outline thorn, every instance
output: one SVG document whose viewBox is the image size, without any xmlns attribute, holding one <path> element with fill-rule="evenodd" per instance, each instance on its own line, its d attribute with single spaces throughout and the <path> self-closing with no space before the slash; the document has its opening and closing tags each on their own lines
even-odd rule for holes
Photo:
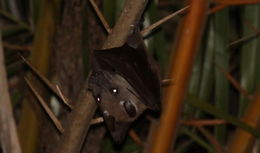
<svg viewBox="0 0 260 153">
<path fill-rule="evenodd" d="M 144 144 L 140 138 L 134 130 L 133 129 L 129 131 L 129 135 L 136 144 L 138 144 L 138 145 L 143 147 L 144 145 Z"/>
<path fill-rule="evenodd" d="M 190 6 L 187 6 L 183 8 L 163 18 L 149 26 L 143 30 L 141 31 L 141 35 L 143 36 L 147 35 L 147 33 L 158 27 L 160 25 L 172 18 L 180 14 L 181 13 L 182 13 L 187 10 Z"/>
<path fill-rule="evenodd" d="M 251 39 L 255 39 L 254 38 L 259 36 L 260 35 L 260 31 L 249 21 L 246 20 L 243 22 L 253 30 L 253 33 L 250 34 L 239 39 L 232 42 L 227 45 L 227 47 L 230 47 L 249 40 Z"/>
<path fill-rule="evenodd" d="M 95 0 L 89 0 L 97 15 L 102 23 L 108 34 L 111 34 L 112 32 L 112 30 L 109 25 L 103 14 L 101 12 L 98 7 L 94 1 Z"/>
<path fill-rule="evenodd" d="M 146 119 L 152 122 L 153 121 L 155 121 L 155 118 L 148 114 L 148 115 L 145 116 Z"/>
<path fill-rule="evenodd" d="M 260 2 L 257 0 L 214 0 L 214 3 L 220 4 L 233 5 L 243 5 L 256 4 Z"/>
<path fill-rule="evenodd" d="M 254 38 L 255 37 L 259 36 L 260 34 L 259 30 L 258 32 L 250 34 L 250 35 L 243 37 L 228 44 L 227 45 L 226 47 L 230 47 L 238 44 L 249 40 Z"/>
<path fill-rule="evenodd" d="M 27 60 L 22 56 L 20 54 L 20 56 L 22 59 L 32 71 L 49 89 L 53 92 L 55 96 L 56 96 L 60 99 L 61 99 L 64 104 L 71 109 L 72 109 L 72 106 L 67 102 L 68 100 L 69 99 L 64 97 L 66 96 L 60 94 L 58 90 L 54 86 L 47 78 L 40 74 L 40 72 Z"/>
<path fill-rule="evenodd" d="M 212 126 L 225 124 L 228 122 L 225 120 L 217 119 L 213 119 L 211 120 L 184 120 L 180 121 L 181 123 L 182 124 L 192 126 Z"/>
<path fill-rule="evenodd" d="M 57 84 L 56 86 L 56 90 L 57 88 L 58 93 L 60 96 L 60 97 L 65 104 L 70 107 L 71 110 L 72 106 L 68 103 L 68 99 L 65 97 L 60 88 Z"/>
<path fill-rule="evenodd" d="M 243 95 L 248 99 L 251 100 L 253 99 L 253 96 L 248 93 L 240 84 L 233 76 L 222 67 L 220 65 L 216 64 L 217 67 L 224 75 L 229 81 L 233 86 L 235 89 L 236 89 Z"/>
<path fill-rule="evenodd" d="M 215 136 L 214 136 L 207 130 L 202 126 L 197 126 L 197 128 L 205 137 L 212 145 L 216 151 L 216 153 L 222 153 L 224 149 L 223 149 L 221 145 L 218 141 Z"/>
<path fill-rule="evenodd" d="M 25 78 L 26 83 L 34 95 L 37 99 L 44 110 L 50 118 L 53 123 L 60 133 L 63 133 L 64 132 L 64 128 L 62 126 L 60 122 L 51 110 L 43 99 L 40 95 L 35 89 L 28 79 L 25 76 L 24 80 Z"/>
<path fill-rule="evenodd" d="M 208 15 L 215 13 L 229 6 L 225 4 L 219 4 L 215 6 L 209 10 Z"/>
<path fill-rule="evenodd" d="M 99 118 L 92 119 L 90 123 L 90 125 L 92 125 L 99 124 L 104 122 L 104 118 L 102 117 L 97 117 Z"/>
<path fill-rule="evenodd" d="M 32 50 L 31 46 L 24 46 L 26 45 L 23 46 L 12 44 L 5 42 L 2 43 L 2 44 L 4 48 L 13 49 L 11 50 L 25 51 L 31 51 Z"/>
<path fill-rule="evenodd" d="M 161 81 L 161 84 L 163 87 L 172 85 L 173 83 L 173 79 L 165 79 Z"/>
</svg>

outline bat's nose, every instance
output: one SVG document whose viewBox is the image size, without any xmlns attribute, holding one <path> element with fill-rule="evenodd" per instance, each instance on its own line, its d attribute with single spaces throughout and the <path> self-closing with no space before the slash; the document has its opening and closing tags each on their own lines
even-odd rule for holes
<svg viewBox="0 0 260 153">
<path fill-rule="evenodd" d="M 125 109 L 125 110 L 130 117 L 135 117 L 137 113 L 137 111 L 135 107 L 130 100 L 126 100 L 128 101 L 125 101 L 124 105 L 123 105 Z"/>
</svg>

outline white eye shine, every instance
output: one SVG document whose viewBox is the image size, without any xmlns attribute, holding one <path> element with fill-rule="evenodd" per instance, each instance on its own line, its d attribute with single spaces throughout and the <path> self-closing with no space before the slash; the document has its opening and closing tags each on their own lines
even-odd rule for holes
<svg viewBox="0 0 260 153">
<path fill-rule="evenodd" d="M 118 92 L 119 91 L 115 88 L 113 88 L 112 91 L 114 94 Z"/>
<path fill-rule="evenodd" d="M 98 97 L 95 99 L 99 102 L 102 100 L 100 99 L 102 98 Z"/>
</svg>

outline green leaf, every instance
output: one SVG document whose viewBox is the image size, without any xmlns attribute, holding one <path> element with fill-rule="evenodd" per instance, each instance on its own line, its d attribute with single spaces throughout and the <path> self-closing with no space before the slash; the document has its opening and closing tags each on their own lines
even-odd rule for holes
<svg viewBox="0 0 260 153">
<path fill-rule="evenodd" d="M 249 93 L 253 93 L 254 92 L 256 87 L 260 84 L 260 73 L 259 69 L 260 61 L 260 54 L 259 50 L 260 44 L 260 37 L 255 37 L 257 38 L 248 41 L 243 44 L 241 52 L 241 82 L 242 87 Z M 245 6 L 245 8 L 243 16 L 243 21 L 247 21 L 255 27 L 258 28 L 260 27 L 260 6 L 258 5 L 251 5 L 249 6 Z M 242 94 L 240 97 L 239 116 L 243 115 L 246 109 L 249 102 L 248 98 L 247 100 Z M 243 28 L 243 35 L 246 36 L 254 32 L 252 28 L 246 24 L 245 24 Z"/>
<path fill-rule="evenodd" d="M 214 53 L 215 59 L 215 64 L 218 66 L 215 66 L 215 103 L 216 107 L 224 111 L 224 112 L 228 112 L 229 98 L 229 82 L 227 79 L 219 69 L 218 65 L 219 66 L 223 67 L 225 70 L 229 70 L 229 53 L 227 50 L 226 44 L 228 43 L 229 35 L 229 9 L 225 9 L 221 11 L 216 13 L 214 17 L 215 31 L 215 55 Z M 217 139 L 218 140 L 223 144 L 225 143 L 226 137 L 226 126 L 224 125 L 217 125 L 215 128 L 215 135 Z"/>
<path fill-rule="evenodd" d="M 23 22 L 19 20 L 15 17 L 7 12 L 6 12 L 2 10 L 0 10 L 0 15 L 5 18 L 6 18 L 11 21 L 20 26 L 20 27 L 29 31 L 31 31 L 31 30 L 30 26 Z"/>
<path fill-rule="evenodd" d="M 196 134 L 194 133 L 196 132 L 191 131 L 187 128 L 183 127 L 185 128 L 181 128 L 181 133 L 182 133 L 188 136 L 194 141 L 202 147 L 206 149 L 207 150 L 209 151 L 207 152 L 213 153 L 214 151 L 213 147 L 211 146 L 207 143 L 201 138 Z"/>
<path fill-rule="evenodd" d="M 254 128 L 253 128 L 247 124 L 243 122 L 237 118 L 229 114 L 221 109 L 215 107 L 207 102 L 204 101 L 195 96 L 191 95 L 188 95 L 186 99 L 187 103 L 190 105 L 191 105 L 216 117 L 221 118 L 225 120 L 231 124 L 236 126 L 250 133 L 256 137 L 259 138 L 260 136 L 260 131 Z"/>
</svg>

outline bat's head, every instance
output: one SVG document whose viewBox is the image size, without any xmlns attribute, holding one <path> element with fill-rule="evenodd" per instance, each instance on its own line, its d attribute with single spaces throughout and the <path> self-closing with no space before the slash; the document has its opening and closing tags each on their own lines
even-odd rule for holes
<svg viewBox="0 0 260 153">
<path fill-rule="evenodd" d="M 125 136 L 127 130 L 131 122 L 135 120 L 136 118 L 140 116 L 147 107 L 142 103 L 140 97 L 128 82 L 124 78 L 117 74 L 104 71 L 100 71 L 98 72 L 93 72 L 96 74 L 91 75 L 89 82 L 89 87 L 92 91 L 97 103 L 98 103 L 99 107 L 102 112 L 104 119 L 110 131 L 113 138 L 116 142 L 121 142 Z"/>
<path fill-rule="evenodd" d="M 92 72 L 89 78 L 88 85 L 89 88 L 92 92 L 98 104 L 108 128 L 115 142 L 120 143 L 124 139 L 131 122 L 138 118 L 147 108 L 154 110 L 159 110 L 160 106 L 160 81 L 155 72 L 150 65 L 149 58 L 143 50 L 136 49 L 131 47 L 126 44 L 121 47 L 104 50 L 97 50 L 93 52 L 91 67 Z"/>
</svg>

